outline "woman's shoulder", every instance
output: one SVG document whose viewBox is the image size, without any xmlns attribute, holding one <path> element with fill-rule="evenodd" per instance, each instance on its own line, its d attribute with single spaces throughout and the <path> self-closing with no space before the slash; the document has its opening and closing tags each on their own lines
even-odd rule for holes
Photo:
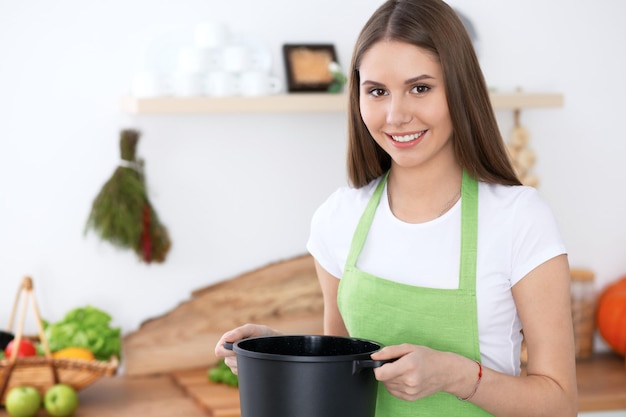
<svg viewBox="0 0 626 417">
<path fill-rule="evenodd" d="M 310 235 L 307 244 L 307 249 L 328 272 L 337 277 L 342 276 L 342 269 L 345 258 L 342 254 L 348 249 L 356 227 L 363 211 L 375 189 L 378 179 L 363 187 L 357 188 L 346 186 L 340 187 L 333 192 L 316 210 L 311 221 Z"/>
<path fill-rule="evenodd" d="M 523 206 L 534 205 L 545 205 L 544 201 L 537 189 L 529 186 L 519 185 L 505 185 L 480 182 L 479 195 L 480 201 L 501 208 L 508 208 L 510 209 Z"/>
<path fill-rule="evenodd" d="M 377 178 L 363 187 L 357 188 L 348 185 L 337 188 L 320 206 L 317 210 L 317 212 L 329 212 L 335 215 L 342 213 L 351 213 L 355 210 L 359 210 L 362 211 L 370 199 L 381 178 Z"/>
<path fill-rule="evenodd" d="M 556 220 L 553 211 L 547 202 L 536 188 L 520 185 L 514 186 L 495 184 L 480 183 L 479 194 L 479 209 L 482 213 L 482 218 L 487 219 L 491 219 L 495 222 L 508 222 L 512 225 L 524 226 L 551 223 Z"/>
<path fill-rule="evenodd" d="M 351 186 L 343 186 L 338 188 L 316 209 L 311 221 L 312 233 L 330 233 L 337 234 L 343 231 L 349 232 L 353 230 L 374 191 L 380 179 L 378 179 L 360 188 L 355 188 Z"/>
</svg>

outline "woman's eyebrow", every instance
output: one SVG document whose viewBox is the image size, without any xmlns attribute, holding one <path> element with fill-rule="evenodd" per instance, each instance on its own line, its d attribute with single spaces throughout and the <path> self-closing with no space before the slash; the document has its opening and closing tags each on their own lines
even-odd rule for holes
<svg viewBox="0 0 626 417">
<path fill-rule="evenodd" d="M 418 82 L 426 80 L 433 80 L 436 78 L 432 76 L 427 74 L 423 74 L 418 76 L 405 80 L 404 84 L 409 85 Z M 362 80 L 361 85 L 383 86 L 384 84 L 376 81 L 370 80 Z"/>
<path fill-rule="evenodd" d="M 382 84 L 382 83 L 370 80 L 363 80 L 361 83 L 361 85 L 369 85 L 378 86 L 382 86 L 385 84 Z"/>
<path fill-rule="evenodd" d="M 433 80 L 436 78 L 432 76 L 427 74 L 424 74 L 419 76 L 411 78 L 405 81 L 405 84 L 413 84 L 420 81 L 429 80 Z"/>
</svg>

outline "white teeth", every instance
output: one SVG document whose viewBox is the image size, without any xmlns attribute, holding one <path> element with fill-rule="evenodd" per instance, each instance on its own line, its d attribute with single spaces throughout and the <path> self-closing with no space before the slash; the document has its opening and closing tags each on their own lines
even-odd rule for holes
<svg viewBox="0 0 626 417">
<path fill-rule="evenodd" d="M 418 133 L 409 135 L 400 136 L 396 136 L 392 135 L 393 140 L 394 140 L 398 142 L 408 142 L 416 139 L 424 133 L 426 131 L 423 131 Z"/>
</svg>

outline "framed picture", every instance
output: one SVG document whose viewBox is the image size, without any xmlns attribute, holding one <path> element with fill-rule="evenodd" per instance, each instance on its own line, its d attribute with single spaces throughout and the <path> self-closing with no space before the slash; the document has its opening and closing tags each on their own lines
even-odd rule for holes
<svg viewBox="0 0 626 417">
<path fill-rule="evenodd" d="M 333 77 L 328 67 L 331 62 L 337 62 L 337 57 L 334 45 L 330 44 L 283 44 L 283 51 L 288 91 L 291 92 L 313 92 L 326 91 L 332 82 Z"/>
</svg>

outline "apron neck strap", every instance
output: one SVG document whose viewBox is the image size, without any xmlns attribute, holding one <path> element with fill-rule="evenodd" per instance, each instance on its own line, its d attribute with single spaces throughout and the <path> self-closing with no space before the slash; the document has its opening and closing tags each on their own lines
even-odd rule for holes
<svg viewBox="0 0 626 417">
<path fill-rule="evenodd" d="M 477 250 L 478 228 L 478 182 L 467 174 L 464 169 L 462 181 L 462 191 L 461 206 L 462 210 L 461 225 L 461 240 L 460 263 L 460 279 L 459 288 L 470 291 L 475 292 L 476 284 L 476 270 Z"/>
<path fill-rule="evenodd" d="M 380 200 L 389 175 L 389 171 L 387 171 L 381 179 L 367 205 L 360 219 L 352 239 L 350 250 L 346 262 L 346 267 L 354 267 L 366 240 L 369 230 L 371 224 Z"/>
</svg>

